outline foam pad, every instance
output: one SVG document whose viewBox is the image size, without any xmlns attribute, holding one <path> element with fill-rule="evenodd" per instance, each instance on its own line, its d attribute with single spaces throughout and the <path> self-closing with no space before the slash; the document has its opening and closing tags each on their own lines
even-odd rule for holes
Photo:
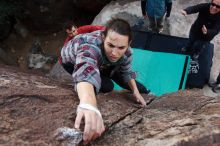
<svg viewBox="0 0 220 146">
<path fill-rule="evenodd" d="M 184 38 L 180 37 L 172 36 L 161 34 L 157 34 L 149 32 L 136 30 L 133 30 L 133 36 L 134 34 L 133 40 L 131 46 L 133 48 L 139 48 L 144 50 L 148 50 L 156 52 L 172 53 L 177 54 L 182 54 L 181 49 L 181 48 L 185 47 L 188 40 L 188 38 Z M 191 65 L 189 72 L 189 77 L 188 77 L 186 86 L 190 88 L 201 88 L 208 82 L 210 74 L 214 49 L 214 45 L 210 43 L 207 43 L 205 47 L 201 53 L 199 58 L 197 62 L 192 60 Z"/>
<path fill-rule="evenodd" d="M 169 93 L 175 92 L 181 89 L 185 89 L 185 87 L 187 75 L 189 64 L 190 59 L 188 56 L 184 55 L 167 53 L 157 52 L 150 51 L 141 49 L 133 48 L 133 60 L 132 64 L 133 70 L 137 72 L 138 74 L 137 80 L 141 83 L 146 87 L 151 90 L 151 92 L 157 96 L 160 96 L 164 94 Z M 115 86 L 116 91 L 121 89 L 119 86 Z"/>
</svg>

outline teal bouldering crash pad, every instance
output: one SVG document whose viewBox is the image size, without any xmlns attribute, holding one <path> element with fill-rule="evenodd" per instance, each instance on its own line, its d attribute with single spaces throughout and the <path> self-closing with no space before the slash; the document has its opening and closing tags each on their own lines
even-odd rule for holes
<svg viewBox="0 0 220 146">
<path fill-rule="evenodd" d="M 189 65 L 190 61 L 190 57 L 185 55 L 168 53 L 150 51 L 141 49 L 133 48 L 133 59 L 132 66 L 133 70 L 137 72 L 138 75 L 137 80 L 141 83 L 146 87 L 151 90 L 151 93 L 157 96 L 160 96 L 167 93 L 170 93 L 185 89 L 186 80 L 187 78 Z M 121 90 L 122 88 L 115 84 L 115 90 Z"/>
</svg>

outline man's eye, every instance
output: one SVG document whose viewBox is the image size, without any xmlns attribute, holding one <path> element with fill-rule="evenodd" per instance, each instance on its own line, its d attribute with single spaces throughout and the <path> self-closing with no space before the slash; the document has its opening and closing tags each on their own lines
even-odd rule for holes
<svg viewBox="0 0 220 146">
<path fill-rule="evenodd" d="M 121 50 L 125 49 L 125 47 L 119 47 L 120 51 Z"/>
<path fill-rule="evenodd" d="M 111 48 L 114 48 L 114 45 L 110 44 L 107 45 Z"/>
</svg>

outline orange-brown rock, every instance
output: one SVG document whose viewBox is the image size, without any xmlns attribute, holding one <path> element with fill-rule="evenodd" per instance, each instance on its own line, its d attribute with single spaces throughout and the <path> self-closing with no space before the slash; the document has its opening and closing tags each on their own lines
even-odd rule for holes
<svg viewBox="0 0 220 146">
<path fill-rule="evenodd" d="M 220 145 L 220 97 L 207 97 L 202 94 L 200 90 L 187 90 L 176 93 L 168 94 L 156 99 L 151 96 L 144 95 L 149 105 L 145 108 L 140 108 L 138 104 L 133 101 L 131 94 L 124 92 L 113 92 L 106 94 L 99 94 L 97 97 L 100 110 L 103 116 L 104 122 L 106 127 L 106 131 L 103 136 L 90 144 L 94 146 L 110 146 L 115 145 L 126 146 L 130 145 L 135 146 L 157 146 L 161 145 L 166 146 L 193 146 L 197 145 L 210 146 L 215 146 Z M 46 146 L 50 145 L 57 146 L 62 144 L 54 139 L 54 133 L 57 128 L 64 127 L 69 127 L 73 128 L 76 114 L 76 108 L 79 101 L 71 86 L 58 83 L 40 75 L 26 72 L 22 72 L 14 68 L 1 65 L 0 72 L 0 146 L 15 146 L 22 145 L 35 146 L 33 145 Z"/>
</svg>

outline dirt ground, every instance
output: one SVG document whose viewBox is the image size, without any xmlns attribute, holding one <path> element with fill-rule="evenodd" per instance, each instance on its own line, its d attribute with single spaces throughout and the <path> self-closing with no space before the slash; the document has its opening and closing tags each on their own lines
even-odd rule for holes
<svg viewBox="0 0 220 146">
<path fill-rule="evenodd" d="M 39 41 L 42 49 L 45 54 L 59 56 L 60 50 L 62 46 L 65 39 L 66 35 L 64 31 L 60 31 L 60 32 L 53 33 L 37 34 L 36 34 L 29 32 L 27 36 L 23 37 L 20 35 L 15 33 L 11 33 L 9 37 L 5 40 L 2 43 L 2 47 L 12 61 L 14 62 L 15 66 L 17 66 L 23 70 L 27 70 L 27 57 L 29 52 L 33 46 L 33 44 L 35 41 Z"/>
</svg>

